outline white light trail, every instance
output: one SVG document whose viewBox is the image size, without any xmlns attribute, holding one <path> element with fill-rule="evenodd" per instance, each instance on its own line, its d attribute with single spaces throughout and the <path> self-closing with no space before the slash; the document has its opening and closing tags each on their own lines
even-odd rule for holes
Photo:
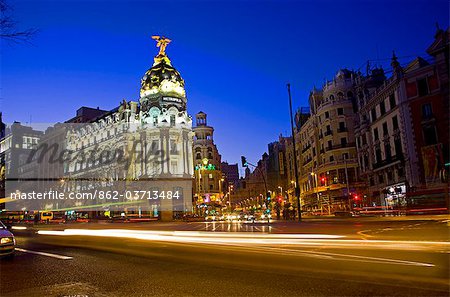
<svg viewBox="0 0 450 297">
<path fill-rule="evenodd" d="M 237 232 L 230 233 L 226 232 L 177 231 L 157 231 L 114 229 L 66 229 L 63 231 L 39 230 L 37 234 L 44 235 L 71 236 L 87 236 L 108 237 L 125 238 L 143 240 L 167 242 L 207 244 L 220 245 L 249 246 L 269 246 L 274 245 L 302 246 L 332 248 L 370 248 L 396 250 L 413 251 L 450 252 L 450 242 L 428 241 L 363 240 L 349 239 L 341 239 L 345 236 L 324 234 L 260 234 Z"/>
</svg>

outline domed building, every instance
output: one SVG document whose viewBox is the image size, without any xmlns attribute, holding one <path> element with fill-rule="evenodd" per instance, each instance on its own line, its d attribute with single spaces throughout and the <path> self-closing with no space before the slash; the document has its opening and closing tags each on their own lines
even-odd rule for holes
<svg viewBox="0 0 450 297">
<path fill-rule="evenodd" d="M 67 166 L 66 177 L 75 180 L 95 179 L 100 181 L 96 183 L 66 183 L 65 185 L 75 191 L 82 191 L 112 187 L 120 193 L 131 195 L 137 201 L 119 201 L 124 204 L 116 203 L 117 207 L 108 208 L 108 212 L 119 212 L 127 216 L 144 214 L 164 220 L 170 220 L 183 213 L 192 211 L 192 187 L 194 171 L 193 164 L 193 141 L 192 120 L 186 109 L 187 102 L 184 81 L 179 73 L 173 66 L 165 51 L 170 40 L 164 37 L 154 36 L 160 52 L 155 56 L 153 66 L 142 76 L 139 102 L 125 100 L 116 108 L 99 116 L 85 125 L 72 130 L 68 137 L 67 148 L 77 153 L 81 151 L 93 159 L 72 160 Z M 104 164 L 102 152 L 116 152 L 119 156 L 115 162 Z M 141 197 L 135 197 L 136 190 L 141 193 Z M 124 159 L 128 162 L 119 162 Z"/>
</svg>

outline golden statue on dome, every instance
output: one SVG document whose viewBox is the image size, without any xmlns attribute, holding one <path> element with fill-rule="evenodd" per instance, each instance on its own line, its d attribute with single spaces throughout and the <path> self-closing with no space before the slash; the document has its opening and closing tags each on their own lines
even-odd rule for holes
<svg viewBox="0 0 450 297">
<path fill-rule="evenodd" d="M 166 56 L 165 51 L 165 50 L 167 46 L 171 41 L 171 40 L 163 36 L 158 36 L 154 35 L 156 36 L 151 36 L 151 38 L 157 41 L 157 45 L 156 45 L 159 49 L 158 57 L 159 56 Z"/>
</svg>

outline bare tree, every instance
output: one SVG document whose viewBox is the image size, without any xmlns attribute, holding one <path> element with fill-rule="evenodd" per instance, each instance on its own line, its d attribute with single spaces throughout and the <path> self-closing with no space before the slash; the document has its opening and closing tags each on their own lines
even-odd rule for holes
<svg viewBox="0 0 450 297">
<path fill-rule="evenodd" d="M 39 30 L 32 28 L 21 30 L 17 28 L 17 22 L 13 18 L 11 13 L 13 8 L 4 0 L 0 0 L 0 39 L 10 41 L 14 43 L 30 42 L 30 40 Z"/>
</svg>

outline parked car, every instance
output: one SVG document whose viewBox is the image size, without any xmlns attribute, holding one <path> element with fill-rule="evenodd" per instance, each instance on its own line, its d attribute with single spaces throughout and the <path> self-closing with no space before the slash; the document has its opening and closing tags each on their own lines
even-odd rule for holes
<svg viewBox="0 0 450 297">
<path fill-rule="evenodd" d="M 9 256 L 14 255 L 16 245 L 16 241 L 13 234 L 9 231 L 5 225 L 0 221 L 0 256 Z"/>
</svg>

